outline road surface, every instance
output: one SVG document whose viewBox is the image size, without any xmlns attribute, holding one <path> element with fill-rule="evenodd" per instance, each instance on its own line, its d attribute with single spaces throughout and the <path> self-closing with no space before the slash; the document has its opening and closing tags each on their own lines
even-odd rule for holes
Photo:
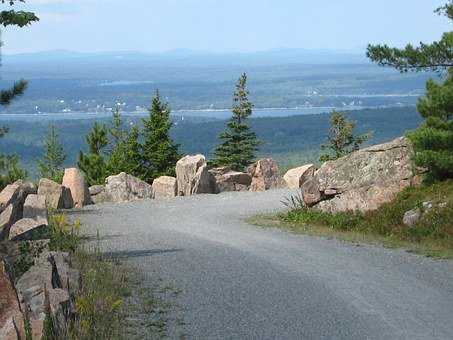
<svg viewBox="0 0 453 340">
<path fill-rule="evenodd" d="M 376 246 L 360 245 L 301 235 L 296 235 L 274 229 L 264 229 L 245 223 L 246 218 L 258 213 L 265 213 L 282 209 L 281 200 L 289 193 L 283 189 L 261 193 L 226 193 L 218 195 L 203 195 L 166 201 L 145 201 L 121 204 L 106 204 L 87 207 L 74 215 L 81 218 L 87 231 L 93 235 L 99 230 L 104 248 L 138 267 L 150 281 L 157 276 L 182 291 L 177 301 L 183 309 L 185 339 L 412 339 L 453 339 L 453 261 L 442 261 Z"/>
</svg>

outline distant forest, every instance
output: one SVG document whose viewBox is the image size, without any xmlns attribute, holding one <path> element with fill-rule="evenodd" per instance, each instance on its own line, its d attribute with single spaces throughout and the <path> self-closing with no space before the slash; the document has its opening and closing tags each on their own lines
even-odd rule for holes
<svg viewBox="0 0 453 340">
<path fill-rule="evenodd" d="M 273 157 L 281 163 L 282 167 L 286 167 L 308 162 L 317 162 L 320 146 L 325 140 L 329 126 L 329 114 L 324 114 L 271 118 L 256 118 L 251 120 L 251 125 L 262 142 L 259 155 Z M 371 132 L 372 136 L 368 142 L 370 144 L 380 143 L 402 135 L 408 130 L 416 128 L 420 124 L 421 119 L 413 106 L 404 108 L 374 109 L 347 112 L 348 117 L 357 122 L 357 133 Z M 11 132 L 0 141 L 0 148 L 9 152 L 18 154 L 32 176 L 36 173 L 35 164 L 43 152 L 43 141 L 48 129 L 50 121 L 46 120 L 30 122 L 9 120 L 2 119 L 1 123 L 9 126 Z M 181 117 L 174 116 L 175 125 L 172 130 L 173 137 L 181 146 L 181 151 L 188 154 L 201 153 L 210 156 L 217 142 L 218 135 L 225 127 L 225 120 L 208 120 L 204 118 L 193 118 L 181 120 Z M 74 165 L 79 151 L 87 148 L 84 139 L 95 119 L 71 120 L 53 121 L 57 127 L 68 156 L 67 165 Z M 126 125 L 139 124 L 142 119 L 128 116 L 125 120 Z M 109 123 L 109 119 L 101 119 L 100 122 Z"/>
</svg>

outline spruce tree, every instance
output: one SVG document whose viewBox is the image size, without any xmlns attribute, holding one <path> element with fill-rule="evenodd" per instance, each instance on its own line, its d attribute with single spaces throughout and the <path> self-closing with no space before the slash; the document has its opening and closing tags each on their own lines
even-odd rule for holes
<svg viewBox="0 0 453 340">
<path fill-rule="evenodd" d="M 143 136 L 142 152 L 141 156 L 142 158 L 140 170 L 140 178 L 150 183 L 157 177 L 166 175 L 171 176 L 175 176 L 175 166 L 180 157 L 178 150 L 179 145 L 174 143 L 170 136 L 170 131 L 173 124 L 170 115 L 170 109 L 168 104 L 162 102 L 158 91 L 156 91 L 149 113 L 149 117 L 143 120 L 143 129 L 142 138 Z"/>
<path fill-rule="evenodd" d="M 320 160 L 322 162 L 338 159 L 352 152 L 359 150 L 361 144 L 367 140 L 369 136 L 368 134 L 359 135 L 359 136 L 354 135 L 355 122 L 348 120 L 345 115 L 336 111 L 332 111 L 330 119 L 330 126 L 327 144 L 321 146 L 322 150 L 327 150 L 327 153 L 321 155 Z"/>
<path fill-rule="evenodd" d="M 45 140 L 45 153 L 44 151 L 43 159 L 38 162 L 38 165 L 40 172 L 41 177 L 51 179 L 59 183 L 61 183 L 64 174 L 64 170 L 63 166 L 66 156 L 63 145 L 59 142 L 59 136 L 54 125 L 51 125 L 47 136 Z"/>
<path fill-rule="evenodd" d="M 407 45 L 404 49 L 392 48 L 386 45 L 368 45 L 368 58 L 382 66 L 391 66 L 403 72 L 412 71 L 436 71 L 442 74 L 446 71 L 445 80 L 441 84 L 429 79 L 426 86 L 427 90 L 425 97 L 420 98 L 417 105 L 417 109 L 425 121 L 418 129 L 407 134 L 414 147 L 414 159 L 415 165 L 428 169 L 427 180 L 432 181 L 453 178 L 453 32 L 446 32 L 439 41 L 428 44 L 421 43 L 418 47 Z M 435 11 L 453 20 L 453 1 L 450 1 L 443 6 Z"/>
<path fill-rule="evenodd" d="M 214 158 L 210 163 L 213 166 L 228 166 L 235 170 L 242 171 L 254 161 L 256 152 L 259 144 L 256 134 L 251 129 L 248 122 L 248 118 L 252 115 L 253 105 L 248 99 L 249 93 L 247 86 L 247 74 L 242 74 L 237 83 L 233 98 L 234 104 L 232 110 L 232 116 L 228 123 L 225 131 L 221 133 L 219 137 L 221 144 L 215 149 Z"/>
<path fill-rule="evenodd" d="M 139 142 L 139 132 L 138 128 L 134 126 L 128 131 L 124 130 L 121 114 L 119 110 L 116 110 L 113 115 L 112 126 L 110 130 L 111 140 L 111 151 L 107 166 L 109 175 L 116 175 L 122 172 L 125 172 L 136 177 L 140 175 L 141 161 L 141 146 Z"/>
<path fill-rule="evenodd" d="M 88 145 L 89 151 L 86 155 L 81 150 L 79 154 L 78 167 L 82 170 L 89 185 L 103 184 L 107 175 L 107 169 L 106 162 L 104 159 L 104 150 L 108 145 L 108 134 L 106 126 L 95 122 L 91 131 L 87 136 L 86 141 Z"/>
</svg>

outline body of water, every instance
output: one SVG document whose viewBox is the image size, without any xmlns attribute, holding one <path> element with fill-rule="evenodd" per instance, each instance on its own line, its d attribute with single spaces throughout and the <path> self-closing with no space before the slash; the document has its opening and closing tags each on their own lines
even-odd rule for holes
<svg viewBox="0 0 453 340">
<path fill-rule="evenodd" d="M 0 121 L 46 121 L 80 119 L 98 119 L 109 118 L 113 115 L 109 112 L 94 113 L 84 112 L 66 112 L 64 113 L 51 113 L 29 114 L 0 114 Z M 369 107 L 345 106 L 340 108 L 336 107 L 315 107 L 293 108 L 280 108 L 254 109 L 253 113 L 253 117 L 257 118 L 262 117 L 282 117 L 298 115 L 307 115 L 328 113 L 334 110 L 344 111 L 379 108 L 377 107 Z M 172 116 L 185 117 L 199 117 L 215 119 L 228 119 L 231 115 L 231 110 L 226 109 L 222 110 L 176 110 L 172 111 Z M 148 115 L 148 112 L 122 112 L 123 116 L 134 116 L 139 117 Z"/>
</svg>

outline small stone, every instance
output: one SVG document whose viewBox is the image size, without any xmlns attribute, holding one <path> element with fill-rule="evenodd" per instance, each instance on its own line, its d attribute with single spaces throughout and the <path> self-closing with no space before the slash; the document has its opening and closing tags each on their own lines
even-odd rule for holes
<svg viewBox="0 0 453 340">
<path fill-rule="evenodd" d="M 403 217 L 403 224 L 411 228 L 415 226 L 420 220 L 422 216 L 422 213 L 420 209 L 418 208 L 411 210 L 406 212 Z"/>
</svg>

